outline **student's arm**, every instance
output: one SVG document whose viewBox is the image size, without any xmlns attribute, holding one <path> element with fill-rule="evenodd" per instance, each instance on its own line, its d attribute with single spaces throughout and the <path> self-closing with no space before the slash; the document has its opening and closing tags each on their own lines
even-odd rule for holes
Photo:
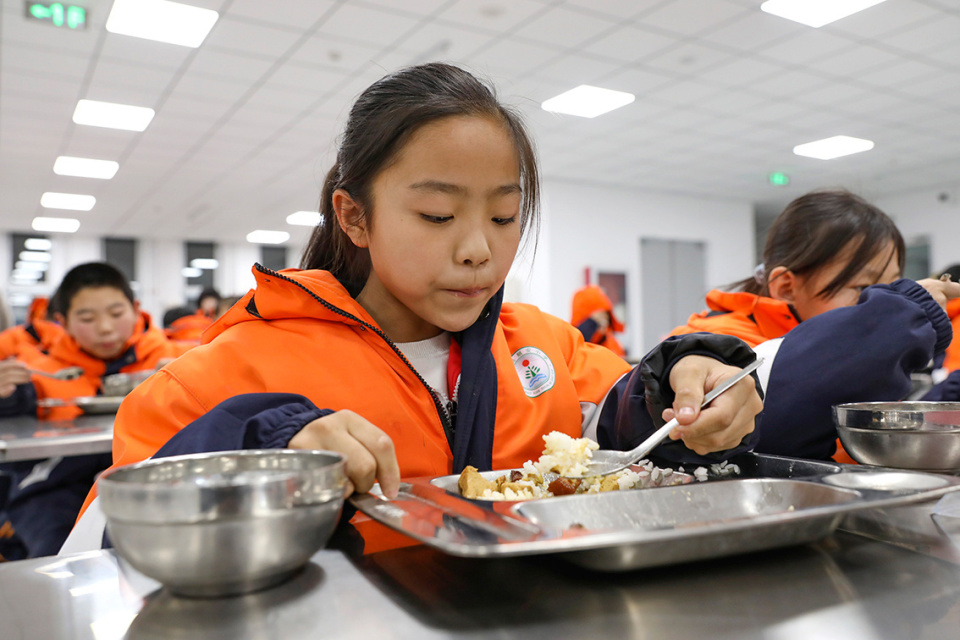
<svg viewBox="0 0 960 640">
<path fill-rule="evenodd" d="M 161 447 L 153 457 L 165 457 L 183 454 L 246 449 L 267 449 L 280 448 L 333 450 L 344 454 L 348 458 L 347 475 L 354 489 L 363 492 L 368 491 L 377 480 L 387 496 L 395 495 L 400 479 L 399 469 L 391 440 L 384 432 L 353 412 L 318 408 L 304 396 L 286 393 L 252 393 L 239 395 L 224 401 L 180 430 Z"/>
<path fill-rule="evenodd" d="M 932 388 L 923 396 L 922 400 L 934 402 L 956 402 L 960 401 L 960 370 L 955 370 L 943 381 Z"/>
<path fill-rule="evenodd" d="M 896 401 L 903 399 L 911 388 L 910 374 L 923 368 L 950 343 L 952 331 L 947 315 L 923 287 L 910 280 L 900 280 L 890 285 L 871 286 L 864 291 L 857 305 L 832 310 L 805 321 L 785 335 L 776 351 L 767 354 L 770 367 L 761 437 L 756 449 L 760 452 L 826 460 L 835 452 L 836 433 L 832 418 L 832 405 L 849 402 Z M 757 348 L 762 353 L 765 345 Z"/>
<path fill-rule="evenodd" d="M 707 334 L 693 334 L 669 338 L 652 350 L 632 373 L 620 380 L 603 405 L 597 433 L 601 448 L 632 449 L 683 407 L 687 409 L 678 418 L 682 426 L 656 449 L 655 456 L 672 462 L 702 464 L 716 462 L 752 448 L 758 437 L 756 427 L 761 407 L 759 387 L 755 380 L 740 383 L 701 412 L 699 407 L 705 392 L 755 359 L 755 353 L 742 341 L 735 337 Z"/>
<path fill-rule="evenodd" d="M 25 365 L 11 358 L 0 361 L 0 417 L 30 414 L 35 413 L 37 408 L 37 397 L 36 390 L 30 380 L 30 374 Z"/>
</svg>

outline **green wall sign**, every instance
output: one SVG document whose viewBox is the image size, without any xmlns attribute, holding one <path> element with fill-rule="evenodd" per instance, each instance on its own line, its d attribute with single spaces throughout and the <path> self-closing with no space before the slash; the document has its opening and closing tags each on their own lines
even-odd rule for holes
<svg viewBox="0 0 960 640">
<path fill-rule="evenodd" d="M 25 13 L 27 18 L 47 23 L 59 27 L 75 30 L 86 29 L 87 21 L 87 12 L 85 8 L 79 6 L 67 5 L 58 2 L 50 3 L 43 3 L 26 1 L 25 6 Z"/>
</svg>

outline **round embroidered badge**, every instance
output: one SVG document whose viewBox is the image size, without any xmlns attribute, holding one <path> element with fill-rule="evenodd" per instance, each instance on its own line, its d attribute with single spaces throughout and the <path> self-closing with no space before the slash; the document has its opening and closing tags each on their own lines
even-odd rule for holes
<svg viewBox="0 0 960 640">
<path fill-rule="evenodd" d="M 554 366 L 546 354 L 536 347 L 529 346 L 519 349 L 511 355 L 522 385 L 527 396 L 532 398 L 538 396 L 552 388 L 556 381 L 556 374 Z"/>
</svg>

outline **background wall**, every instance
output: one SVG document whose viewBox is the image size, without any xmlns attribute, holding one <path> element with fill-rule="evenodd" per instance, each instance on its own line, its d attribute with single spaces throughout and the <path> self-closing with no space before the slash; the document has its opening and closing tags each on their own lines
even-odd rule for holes
<svg viewBox="0 0 960 640">
<path fill-rule="evenodd" d="M 901 194 L 897 196 L 876 199 L 876 204 L 893 218 L 909 244 L 913 238 L 924 237 L 929 240 L 932 271 L 939 271 L 952 264 L 960 263 L 960 202 L 958 202 L 958 189 L 941 189 Z"/>
<path fill-rule="evenodd" d="M 569 321 L 572 294 L 584 284 L 584 269 L 627 273 L 628 325 L 623 340 L 633 356 L 640 356 L 652 347 L 642 342 L 641 237 L 702 241 L 707 248 L 706 279 L 708 289 L 725 285 L 751 275 L 754 265 L 753 208 L 749 202 L 721 201 L 547 181 L 544 185 L 543 222 L 534 264 L 530 267 L 528 254 L 523 256 L 508 281 L 507 296 L 530 302 Z"/>
</svg>

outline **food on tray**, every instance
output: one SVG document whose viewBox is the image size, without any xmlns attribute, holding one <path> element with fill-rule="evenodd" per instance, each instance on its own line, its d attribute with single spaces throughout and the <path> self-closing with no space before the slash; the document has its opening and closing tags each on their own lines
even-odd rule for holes
<svg viewBox="0 0 960 640">
<path fill-rule="evenodd" d="M 574 438 L 559 432 L 552 432 L 544 436 L 545 448 L 537 462 L 527 461 L 521 470 L 515 470 L 491 480 L 485 479 L 475 467 L 467 466 L 461 474 L 458 483 L 461 495 L 470 499 L 515 501 L 528 500 L 579 493 L 591 493 L 681 484 L 686 481 L 683 476 L 677 475 L 669 468 L 659 468 L 647 461 L 641 461 L 638 465 L 639 469 L 626 469 L 611 475 L 580 478 L 567 478 L 562 476 L 583 474 L 593 451 L 598 449 L 598 443 L 586 438 Z"/>
</svg>

